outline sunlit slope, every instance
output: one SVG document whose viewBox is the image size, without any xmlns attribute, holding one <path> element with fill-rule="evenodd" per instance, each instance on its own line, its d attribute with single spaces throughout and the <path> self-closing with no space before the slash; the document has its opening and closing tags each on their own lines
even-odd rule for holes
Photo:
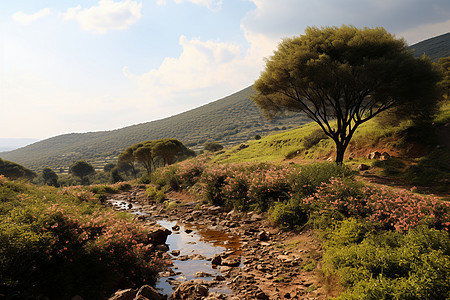
<svg viewBox="0 0 450 300">
<path fill-rule="evenodd" d="M 47 166 L 56 169 L 65 169 L 74 162 L 81 159 L 87 160 L 99 168 L 106 162 L 114 161 L 118 153 L 130 145 L 147 140 L 163 138 L 176 138 L 192 149 L 201 149 L 203 144 L 207 141 L 216 141 L 226 146 L 236 144 L 252 138 L 257 134 L 264 134 L 278 130 L 291 128 L 309 121 L 302 115 L 288 116 L 272 121 L 266 120 L 249 96 L 254 92 L 253 87 L 249 87 L 229 96 L 192 110 L 164 119 L 131 126 L 117 130 L 100 132 L 65 134 L 41 141 L 14 151 L 1 153 L 0 157 L 23 165 L 37 171 Z"/>
</svg>

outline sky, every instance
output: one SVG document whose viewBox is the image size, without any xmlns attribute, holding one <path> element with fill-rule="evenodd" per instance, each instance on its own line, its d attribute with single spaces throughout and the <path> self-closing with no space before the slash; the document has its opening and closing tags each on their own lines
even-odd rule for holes
<svg viewBox="0 0 450 300">
<path fill-rule="evenodd" d="M 381 27 L 412 44 L 450 31 L 450 1 L 446 0 L 192 0 L 0 0 L 0 138 L 31 138 L 44 139 L 66 133 L 111 130 L 168 117 L 230 95 L 254 83 L 264 68 L 264 59 L 270 56 L 283 38 L 301 35 L 308 26 L 340 26 L 344 24 L 360 27 Z"/>
</svg>

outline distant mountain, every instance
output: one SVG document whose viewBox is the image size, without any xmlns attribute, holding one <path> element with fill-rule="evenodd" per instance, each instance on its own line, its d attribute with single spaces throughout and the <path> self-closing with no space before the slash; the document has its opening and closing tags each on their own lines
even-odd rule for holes
<svg viewBox="0 0 450 300">
<path fill-rule="evenodd" d="M 0 152 L 5 151 L 11 151 L 28 145 L 34 143 L 38 141 L 38 139 L 26 138 L 0 138 Z"/>
<path fill-rule="evenodd" d="M 295 127 L 310 121 L 304 115 L 292 115 L 271 121 L 264 118 L 261 112 L 250 98 L 251 94 L 254 92 L 253 87 L 249 87 L 232 95 L 197 108 L 165 119 L 150 122 L 131 126 L 116 130 L 110 131 L 83 133 L 74 133 L 57 136 L 13 151 L 0 153 L 1 158 L 16 162 L 33 170 L 38 171 L 46 167 L 50 167 L 56 170 L 65 170 L 76 161 L 82 159 L 89 161 L 97 168 L 101 168 L 106 162 L 115 162 L 118 154 L 130 145 L 143 141 L 162 138 L 175 138 L 180 140 L 188 147 L 194 150 L 200 150 L 205 142 L 212 141 L 219 142 L 225 146 L 237 144 L 253 138 L 256 134 L 263 135 L 276 131 Z"/>
<path fill-rule="evenodd" d="M 98 169 L 108 162 L 115 162 L 117 156 L 122 150 L 131 145 L 143 141 L 162 138 L 175 138 L 180 140 L 188 147 L 194 150 L 199 150 L 206 141 L 213 141 L 218 142 L 226 146 L 240 143 L 253 138 L 256 134 L 265 135 L 275 131 L 287 129 L 298 126 L 311 121 L 305 116 L 300 114 L 287 116 L 273 121 L 267 121 L 250 98 L 254 90 L 251 86 L 232 95 L 197 108 L 165 119 L 135 125 L 116 130 L 99 132 L 65 134 L 41 141 L 13 151 L 0 153 L 0 157 L 20 164 L 35 171 L 39 171 L 46 167 L 50 167 L 56 170 L 65 170 L 76 161 L 82 159 L 89 161 Z M 411 46 L 416 56 L 427 55 L 436 61 L 441 57 L 450 56 L 450 32 L 439 37 L 434 37 Z"/>
<path fill-rule="evenodd" d="M 414 55 L 419 57 L 425 54 L 430 57 L 434 61 L 438 61 L 440 57 L 445 57 L 450 56 L 450 32 L 445 34 L 425 40 L 410 46 L 410 48 L 414 50 Z"/>
</svg>

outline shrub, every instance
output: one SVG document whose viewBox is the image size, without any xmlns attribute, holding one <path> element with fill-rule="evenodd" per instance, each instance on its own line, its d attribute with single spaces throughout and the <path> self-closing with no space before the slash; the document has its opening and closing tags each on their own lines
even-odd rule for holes
<svg viewBox="0 0 450 300">
<path fill-rule="evenodd" d="M 145 194 L 146 196 L 153 199 L 157 202 L 160 203 L 164 202 L 165 198 L 165 189 L 163 186 L 162 189 L 158 189 L 158 188 L 154 186 L 150 186 L 146 189 Z"/>
<path fill-rule="evenodd" d="M 164 265 L 146 246 L 149 241 L 149 233 L 145 227 L 137 223 L 130 222 L 126 217 L 90 200 L 94 194 L 79 187 L 66 188 L 58 190 L 52 187 L 34 187 L 7 181 L 0 177 L 0 193 L 3 197 L 0 206 L 0 293 L 8 298 L 13 295 L 17 299 L 35 299 L 45 297 L 53 299 L 69 299 L 77 294 L 86 299 L 103 299 L 119 288 L 154 282 L 158 273 Z"/>
<path fill-rule="evenodd" d="M 342 284 L 348 289 L 337 299 L 447 299 L 450 295 L 448 288 L 450 281 L 450 241 L 448 233 L 422 226 L 410 230 L 405 234 L 389 231 L 375 233 L 367 231 L 367 225 L 353 219 L 341 222 L 342 223 L 329 233 L 330 240 L 325 243 L 324 268 L 325 274 L 338 273 Z"/>
<path fill-rule="evenodd" d="M 336 211 L 346 216 L 362 217 L 384 229 L 394 229 L 398 231 L 403 231 L 420 224 L 425 223 L 435 228 L 449 230 L 450 226 L 450 218 L 448 213 L 450 209 L 450 204 L 440 201 L 434 197 L 417 195 L 405 190 L 399 191 L 393 191 L 386 188 L 367 187 L 360 184 L 354 184 L 338 179 L 334 179 L 327 183 L 323 183 L 315 194 L 303 200 L 307 204 L 314 205 L 329 211 Z"/>
<path fill-rule="evenodd" d="M 295 199 L 291 199 L 286 202 L 278 202 L 273 206 L 269 209 L 269 220 L 273 223 L 283 228 L 290 229 L 294 228 L 299 227 L 307 223 L 308 217 L 307 208 L 302 202 Z"/>
<path fill-rule="evenodd" d="M 328 182 L 332 178 L 343 178 L 352 177 L 353 173 L 349 168 L 343 165 L 339 165 L 335 163 L 330 163 L 320 163 L 312 164 L 301 166 L 299 170 L 290 174 L 289 180 L 293 190 L 293 193 L 296 197 L 301 198 L 308 196 L 314 193 L 321 184 Z"/>
</svg>

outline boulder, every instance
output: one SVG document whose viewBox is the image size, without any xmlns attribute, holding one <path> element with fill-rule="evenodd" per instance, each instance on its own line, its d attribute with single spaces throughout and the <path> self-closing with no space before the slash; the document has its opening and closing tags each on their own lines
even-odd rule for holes
<svg viewBox="0 0 450 300">
<path fill-rule="evenodd" d="M 381 160 L 385 160 L 391 157 L 391 155 L 389 153 L 385 152 L 383 152 L 380 157 Z"/>
<path fill-rule="evenodd" d="M 143 285 L 139 290 L 136 295 L 138 296 L 142 296 L 148 299 L 153 300 L 165 300 L 166 298 L 166 297 L 162 295 L 152 287 L 148 285 Z"/>
<path fill-rule="evenodd" d="M 362 171 L 370 169 L 370 166 L 369 166 L 365 164 L 360 164 L 358 167 L 358 169 Z"/>
<path fill-rule="evenodd" d="M 169 298 L 169 300 L 193 300 L 202 299 L 208 295 L 209 290 L 207 284 L 204 280 L 190 280 L 179 285 L 175 291 Z"/>
<path fill-rule="evenodd" d="M 112 295 L 109 299 L 110 300 L 133 300 L 136 296 L 136 290 L 132 289 L 126 289 L 124 290 L 119 290 Z"/>
<path fill-rule="evenodd" d="M 150 242 L 154 245 L 158 245 L 165 244 L 168 236 L 169 235 L 171 234 L 171 231 L 165 228 L 161 227 L 159 227 L 149 234 L 150 238 Z"/>
<path fill-rule="evenodd" d="M 381 153 L 377 151 L 373 152 L 372 152 L 368 155 L 368 159 L 380 159 L 381 155 Z"/>
</svg>

